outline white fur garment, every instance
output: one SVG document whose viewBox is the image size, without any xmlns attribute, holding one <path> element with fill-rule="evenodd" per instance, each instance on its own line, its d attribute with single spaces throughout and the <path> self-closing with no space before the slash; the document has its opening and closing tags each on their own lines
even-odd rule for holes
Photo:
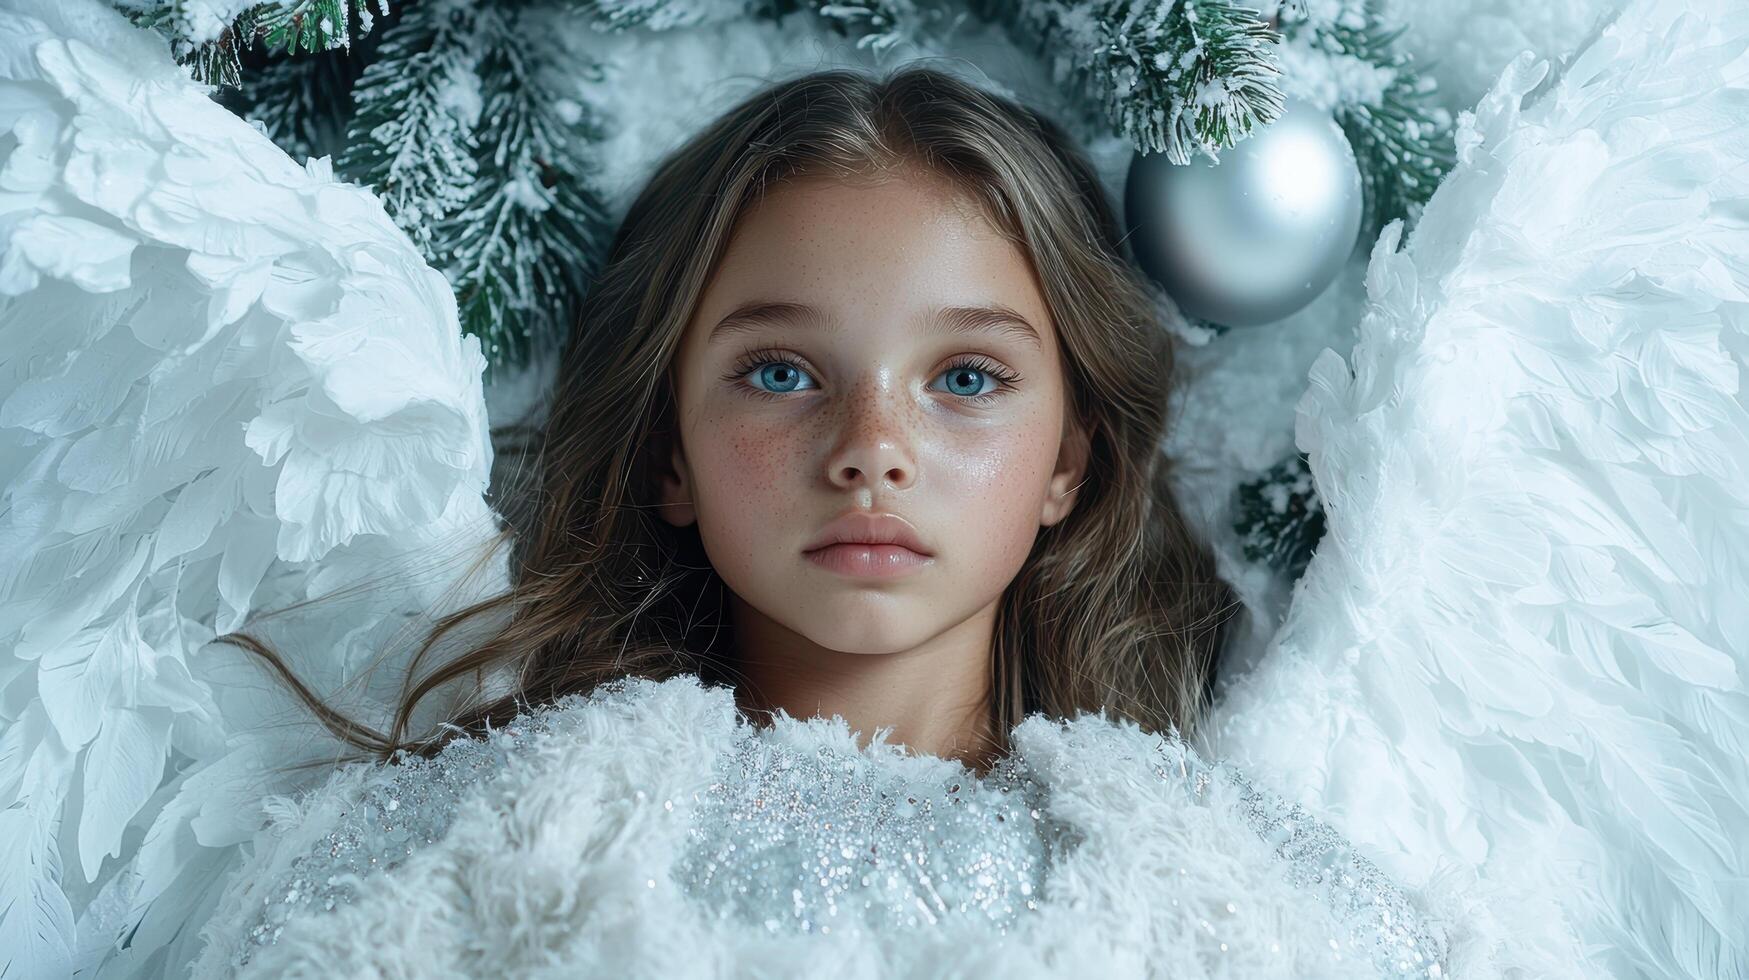
<svg viewBox="0 0 1749 980">
<path fill-rule="evenodd" d="M 1038 906 L 1001 937 L 977 911 L 941 913 L 934 924 L 856 927 L 857 904 L 846 900 L 826 930 L 797 931 L 793 919 L 804 911 L 826 923 L 826 909 L 782 901 L 747 918 L 722 917 L 685 875 L 669 875 L 680 857 L 711 782 L 760 787 L 731 757 L 731 748 L 750 739 L 770 743 L 761 768 L 798 767 L 824 749 L 835 763 L 868 767 L 894 798 L 933 799 L 943 839 L 918 852 L 937 855 L 929 895 L 950 893 L 957 870 L 939 859 L 962 834 L 976 853 L 986 832 L 976 820 L 950 813 L 943 792 L 974 780 L 963 765 L 877 741 L 860 751 L 843 720 L 779 718 L 768 730 L 739 719 L 730 689 L 685 676 L 562 700 L 536 731 L 522 718 L 480 741 L 452 743 L 441 762 L 397 782 L 394 768 L 351 766 L 306 799 L 273 801 L 274 820 L 220 901 L 195 977 L 507 976 L 1143 977 L 1427 976 L 1462 923 L 1418 925 L 1423 915 L 1302 812 L 1247 803 L 1246 786 L 1204 766 L 1184 744 L 1096 714 L 1061 725 L 1035 715 L 1015 728 L 1013 755 L 1045 790 L 1041 814 L 1069 844 L 1035 894 Z M 295 904 L 297 890 L 319 887 L 338 867 L 325 859 L 337 845 L 367 853 L 410 835 L 414 853 L 387 872 L 368 867 L 346 899 Z M 789 863 L 741 854 L 743 885 L 788 881 Z M 872 871 L 869 860 L 832 853 L 809 876 Z M 778 822 L 787 803 L 771 791 L 748 819 Z M 853 835 L 858 850 L 898 848 L 880 828 Z M 1343 879 L 1362 889 L 1359 914 L 1348 914 Z M 459 802 L 428 788 L 436 779 L 461 785 Z M 1407 937 L 1424 934 L 1427 960 L 1415 965 Z M 365 801 L 384 786 L 393 789 L 374 815 Z M 1290 874 L 1309 868 L 1322 880 L 1290 884 Z M 1246 815 L 1257 810 L 1278 815 L 1254 828 Z M 245 947 L 253 956 L 233 975 L 233 957 Z M 1307 851 L 1303 869 L 1277 854 Z M 987 808 L 1000 800 L 995 791 L 972 798 Z M 878 904 L 889 891 L 865 891 Z"/>
</svg>

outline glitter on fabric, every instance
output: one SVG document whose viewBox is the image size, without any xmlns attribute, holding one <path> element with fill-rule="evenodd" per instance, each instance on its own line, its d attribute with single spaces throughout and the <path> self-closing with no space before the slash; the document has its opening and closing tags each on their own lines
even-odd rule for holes
<svg viewBox="0 0 1749 980">
<path fill-rule="evenodd" d="M 432 759 L 404 753 L 384 783 L 367 788 L 357 806 L 346 812 L 310 852 L 294 859 L 287 874 L 266 901 L 245 942 L 231 957 L 234 969 L 247 965 L 255 948 L 275 944 L 289 916 L 313 908 L 326 911 L 356 899 L 358 886 L 366 876 L 395 867 L 423 845 L 435 842 L 447 832 L 454 818 L 457 802 L 478 782 L 496 772 L 517 738 L 550 729 L 550 715 L 544 711 L 525 714 L 501 731 L 508 742 L 496 744 L 477 738 L 455 738 Z M 626 696 L 624 685 L 610 682 L 583 700 L 594 703 Z"/>
<path fill-rule="evenodd" d="M 1240 791 L 1244 822 L 1270 845 L 1285 864 L 1285 877 L 1296 886 L 1315 890 L 1349 932 L 1343 939 L 1368 955 L 1381 978 L 1443 977 L 1447 945 L 1442 928 L 1424 918 L 1409 897 L 1369 860 L 1354 851 L 1348 840 L 1300 806 L 1254 786 L 1246 776 L 1227 764 L 1212 764 L 1180 746 L 1174 747 L 1163 738 L 1157 744 L 1164 761 L 1155 771 L 1162 779 L 1179 782 L 1200 803 L 1212 777 L 1226 780 Z"/>
<path fill-rule="evenodd" d="M 671 873 L 707 914 L 736 918 L 769 931 L 880 932 L 934 925 L 949 916 L 974 917 L 1002 935 L 1037 907 L 1051 855 L 1075 841 L 1043 813 L 1043 790 L 1012 757 L 1000 761 L 985 777 L 952 778 L 932 787 L 904 783 L 891 771 L 823 746 L 805 754 L 744 733 L 719 759 L 718 773 L 688 830 L 689 845 Z"/>
<path fill-rule="evenodd" d="M 691 800 L 684 847 L 668 874 L 704 913 L 771 932 L 884 933 L 931 927 L 951 918 L 985 924 L 994 938 L 1023 929 L 1040 908 L 1052 865 L 1080 842 L 1077 831 L 1049 814 L 1049 788 L 1016 752 L 1002 759 L 982 778 L 965 769 L 929 785 L 859 753 L 822 746 L 805 750 L 746 723 L 718 755 L 709 789 Z M 448 832 L 459 800 L 498 769 L 528 734 L 550 730 L 551 714 L 533 711 L 500 731 L 497 741 L 458 737 L 433 758 L 406 756 L 307 853 L 295 858 L 231 960 L 234 967 L 246 966 L 254 949 L 276 942 L 289 916 L 353 901 L 365 876 L 388 870 Z M 1207 763 L 1180 741 L 1160 736 L 1154 773 L 1183 790 L 1188 804 L 1208 806 L 1210 782 L 1221 779 L 1237 790 L 1241 820 L 1273 849 L 1290 884 L 1313 891 L 1334 913 L 1345 934 L 1330 937 L 1332 947 L 1358 951 L 1385 977 L 1443 977 L 1446 937 L 1375 865 L 1302 807 L 1259 789 L 1231 766 Z M 578 702 L 624 701 L 634 695 L 612 681 Z"/>
</svg>

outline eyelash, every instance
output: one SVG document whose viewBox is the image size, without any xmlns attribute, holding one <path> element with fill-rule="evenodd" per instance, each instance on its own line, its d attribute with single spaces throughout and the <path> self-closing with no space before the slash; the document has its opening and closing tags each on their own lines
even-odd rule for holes
<svg viewBox="0 0 1749 980">
<path fill-rule="evenodd" d="M 981 406 L 989 404 L 1015 386 L 1022 378 L 1019 374 L 982 355 L 962 355 L 943 368 L 943 372 L 964 369 L 975 370 L 996 380 L 998 388 L 982 395 L 959 396 L 961 401 Z M 755 369 L 771 363 L 781 363 L 798 370 L 807 371 L 807 366 L 786 352 L 771 348 L 763 348 L 746 352 L 737 359 L 732 372 L 724 376 L 723 381 L 738 382 Z M 769 400 L 781 398 L 790 393 L 769 391 L 748 385 L 743 385 L 748 394 Z"/>
</svg>

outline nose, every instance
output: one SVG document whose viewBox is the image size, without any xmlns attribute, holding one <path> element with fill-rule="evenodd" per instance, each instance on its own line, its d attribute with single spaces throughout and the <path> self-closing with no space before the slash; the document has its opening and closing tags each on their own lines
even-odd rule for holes
<svg viewBox="0 0 1749 980">
<path fill-rule="evenodd" d="M 900 392 L 880 393 L 866 387 L 849 400 L 839 440 L 828 461 L 828 477 L 834 486 L 847 490 L 867 486 L 871 489 L 880 489 L 883 482 L 890 489 L 905 489 L 915 481 L 916 469 L 904 420 L 907 410 Z"/>
</svg>

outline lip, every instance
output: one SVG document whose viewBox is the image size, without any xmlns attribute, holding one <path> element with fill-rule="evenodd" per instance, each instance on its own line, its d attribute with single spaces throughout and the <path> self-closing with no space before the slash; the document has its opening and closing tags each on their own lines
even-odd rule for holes
<svg viewBox="0 0 1749 980">
<path fill-rule="evenodd" d="M 816 564 L 839 573 L 863 577 L 891 577 L 906 574 L 933 563 L 933 551 L 906 520 L 896 514 L 873 514 L 852 512 L 842 515 L 824 527 L 804 548 L 804 556 Z"/>
<path fill-rule="evenodd" d="M 805 552 L 805 556 L 809 561 L 835 572 L 859 577 L 886 578 L 907 574 L 932 563 L 934 559 L 899 545 L 855 543 L 840 543 Z"/>
</svg>

